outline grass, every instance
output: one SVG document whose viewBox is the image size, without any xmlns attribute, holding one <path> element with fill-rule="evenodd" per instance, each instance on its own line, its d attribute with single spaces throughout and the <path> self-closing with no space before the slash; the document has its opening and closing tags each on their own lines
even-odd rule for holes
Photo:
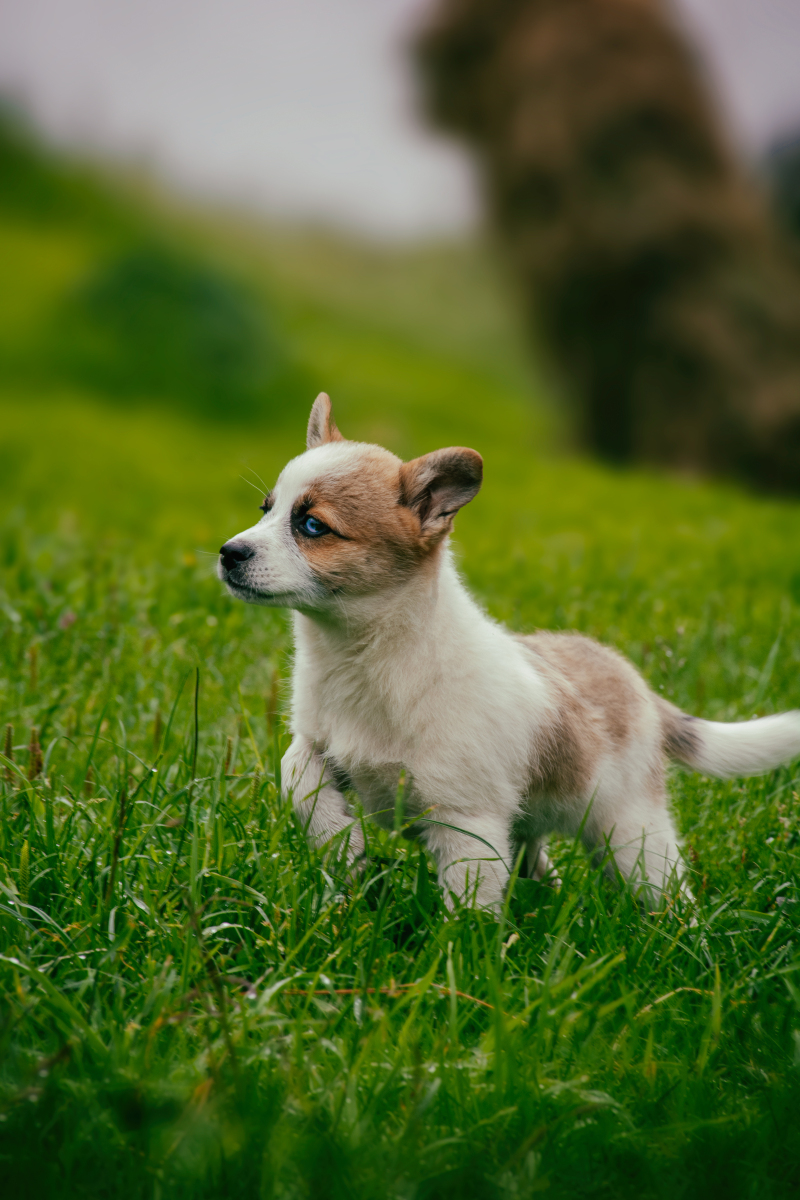
<svg viewBox="0 0 800 1200">
<path fill-rule="evenodd" d="M 0 785 L 0 1159 L 7 1190 L 42 1197 L 361 1197 L 694 1196 L 794 1196 L 800 1183 L 800 981 L 798 971 L 800 808 L 794 771 L 725 784 L 676 771 L 670 785 L 698 899 L 695 910 L 651 914 L 593 870 L 573 842 L 555 842 L 560 891 L 518 880 L 500 921 L 476 911 L 444 912 L 430 862 L 413 842 L 368 827 L 372 866 L 358 884 L 348 883 L 331 857 L 311 850 L 278 788 L 291 651 L 285 615 L 235 604 L 212 577 L 213 553 L 223 539 L 254 520 L 258 498 L 240 475 L 254 469 L 268 482 L 301 445 L 306 401 L 275 414 L 191 417 L 181 395 L 120 397 L 85 379 L 17 370 L 0 392 L 3 482 L 0 713 L 10 728 Z M 203 241 L 216 269 L 266 297 L 275 337 L 299 378 L 329 387 L 344 434 L 377 438 L 407 456 L 456 441 L 486 453 L 485 491 L 458 518 L 462 570 L 489 611 L 515 628 L 578 628 L 621 648 L 665 695 L 696 714 L 730 720 L 800 705 L 800 508 L 698 483 L 608 470 L 552 453 L 553 425 L 479 253 L 455 247 L 403 254 L 347 246 L 317 235 L 284 237 L 146 207 L 139 220 L 170 229 L 190 259 Z M 71 209 L 56 223 L 4 218 L 26 307 L 0 294 L 0 319 L 20 322 L 8 345 L 44 346 L 59 299 L 95 266 Z"/>
</svg>

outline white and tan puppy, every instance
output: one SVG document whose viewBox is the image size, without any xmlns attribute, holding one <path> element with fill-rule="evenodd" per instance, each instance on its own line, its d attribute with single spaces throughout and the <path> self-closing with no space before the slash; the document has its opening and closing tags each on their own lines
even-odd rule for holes
<svg viewBox="0 0 800 1200">
<path fill-rule="evenodd" d="M 541 880 L 552 871 L 544 840 L 550 831 L 581 835 L 588 849 L 634 882 L 658 892 L 681 877 L 680 854 L 665 787 L 665 754 L 701 772 L 724 777 L 761 773 L 800 754 L 800 712 L 729 725 L 689 717 L 653 693 L 632 665 L 609 648 L 575 634 L 513 635 L 483 614 L 458 577 L 447 543 L 456 512 L 478 494 L 483 462 L 473 449 L 446 448 L 406 463 L 380 447 L 344 440 L 333 422 L 329 398 L 322 393 L 311 410 L 306 452 L 288 463 L 263 505 L 262 520 L 221 547 L 219 573 L 232 594 L 249 602 L 295 609 L 292 743 L 282 763 L 283 786 L 317 844 L 345 832 L 352 861 L 364 851 L 361 826 L 348 809 L 342 790 L 356 789 L 366 814 L 392 827 L 400 772 L 405 772 L 404 814 L 437 861 L 444 893 L 492 907 L 501 902 L 519 840 L 526 842 L 528 874 Z"/>
</svg>

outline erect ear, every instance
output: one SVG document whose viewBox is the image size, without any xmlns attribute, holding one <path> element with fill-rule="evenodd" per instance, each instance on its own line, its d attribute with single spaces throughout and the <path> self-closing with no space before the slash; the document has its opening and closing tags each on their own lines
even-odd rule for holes
<svg viewBox="0 0 800 1200">
<path fill-rule="evenodd" d="M 452 518 L 457 511 L 476 496 L 481 487 L 483 466 L 481 456 L 473 450 L 459 447 L 454 447 L 437 451 L 403 464 L 400 471 L 401 485 L 401 502 L 417 514 L 422 532 L 427 534 L 444 533 L 449 529 Z"/>
<path fill-rule="evenodd" d="M 307 428 L 307 448 L 310 449 L 323 444 L 344 440 L 333 419 L 331 402 L 329 396 L 322 391 L 317 397 L 312 407 Z"/>
</svg>

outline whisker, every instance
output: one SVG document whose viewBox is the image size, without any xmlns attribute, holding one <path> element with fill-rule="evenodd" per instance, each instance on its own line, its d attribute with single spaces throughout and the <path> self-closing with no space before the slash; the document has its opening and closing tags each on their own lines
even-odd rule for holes
<svg viewBox="0 0 800 1200">
<path fill-rule="evenodd" d="M 239 477 L 241 479 L 245 482 L 260 494 L 266 494 L 269 489 L 263 486 L 259 487 L 250 480 L 246 479 L 244 475 L 240 474 Z"/>
<path fill-rule="evenodd" d="M 270 489 L 264 482 L 260 475 L 252 468 L 246 465 L 245 469 L 255 476 L 265 493 L 269 493 Z"/>
</svg>

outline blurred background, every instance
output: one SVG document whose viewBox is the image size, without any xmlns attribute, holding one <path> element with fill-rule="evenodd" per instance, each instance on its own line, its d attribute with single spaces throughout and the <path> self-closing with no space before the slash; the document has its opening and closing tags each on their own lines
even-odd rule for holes
<svg viewBox="0 0 800 1200">
<path fill-rule="evenodd" d="M 300 445 L 308 407 L 318 389 L 330 390 L 344 434 L 380 440 L 404 456 L 452 441 L 477 445 L 499 466 L 575 451 L 613 464 L 732 479 L 761 490 L 795 493 L 800 485 L 800 76 L 796 69 L 800 8 L 789 0 L 430 0 L 225 0 L 0 0 L 0 467 L 5 505 L 105 528 L 191 527 L 197 544 L 214 544 L 241 520 L 244 466 L 269 475 Z"/>
</svg>

